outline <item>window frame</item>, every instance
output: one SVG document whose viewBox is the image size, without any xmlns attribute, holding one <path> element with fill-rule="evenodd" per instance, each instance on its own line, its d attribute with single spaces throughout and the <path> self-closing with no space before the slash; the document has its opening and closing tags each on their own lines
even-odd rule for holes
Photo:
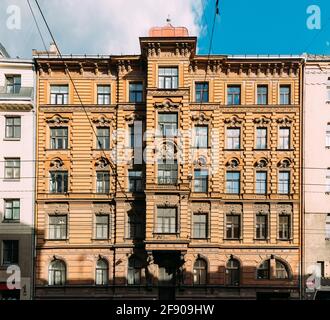
<svg viewBox="0 0 330 320">
<path fill-rule="evenodd" d="M 269 238 L 269 215 L 265 213 L 259 212 L 255 214 L 255 239 L 258 240 L 268 240 Z M 263 227 L 260 227 L 261 223 L 258 220 L 259 217 L 261 217 L 265 219 L 263 223 Z M 259 234 L 258 235 L 258 231 L 259 229 Z M 259 228 L 258 227 L 259 225 Z"/>
<path fill-rule="evenodd" d="M 97 126 L 96 129 L 96 149 L 99 150 L 110 150 L 110 127 L 104 126 Z M 107 133 L 104 133 L 104 131 L 107 131 Z M 103 132 L 102 133 L 102 134 L 99 133 Z"/>
<path fill-rule="evenodd" d="M 208 125 L 202 125 L 196 124 L 198 125 L 194 125 L 193 130 L 193 148 L 200 149 L 207 149 L 209 146 L 209 130 Z M 206 134 L 205 136 L 205 131 L 203 135 L 199 134 L 206 129 Z M 206 138 L 206 144 L 205 141 L 204 141 Z"/>
<path fill-rule="evenodd" d="M 292 225 L 292 220 L 291 222 L 292 216 L 293 215 L 286 213 L 280 213 L 278 216 L 278 220 L 277 229 L 278 227 L 277 235 L 277 239 L 283 241 L 287 241 L 291 240 L 292 234 L 292 229 L 291 231 Z M 287 220 L 287 226 L 284 230 L 282 226 L 284 224 L 282 223 L 281 222 L 281 218 L 286 218 Z M 281 238 L 280 234 L 283 233 L 284 233 L 287 232 L 287 237 L 282 236 Z"/>
<path fill-rule="evenodd" d="M 224 193 L 229 194 L 234 194 L 238 195 L 241 194 L 241 172 L 237 170 L 227 170 L 226 173 L 225 187 L 226 192 Z M 238 175 L 238 179 L 228 179 L 228 175 L 230 174 L 236 174 Z M 235 183 L 238 183 L 238 190 L 235 188 Z M 231 184 L 230 188 L 228 188 L 228 185 L 230 182 Z M 232 191 L 230 193 L 229 190 L 230 190 L 234 190 Z M 237 191 L 238 192 L 233 192 L 233 191 Z"/>
<path fill-rule="evenodd" d="M 20 220 L 20 214 L 21 206 L 20 199 L 18 198 L 9 198 L 11 199 L 5 198 L 4 201 L 4 207 L 3 222 L 19 222 Z M 7 206 L 8 202 L 10 204 L 11 202 L 11 207 L 9 208 L 11 211 L 10 216 L 12 217 L 8 218 L 7 215 Z M 16 211 L 18 207 L 18 218 L 14 218 L 14 212 L 16 208 Z M 18 202 L 18 206 L 14 207 L 14 202 Z"/>
<path fill-rule="evenodd" d="M 13 264 L 18 265 L 20 261 L 19 256 L 19 240 L 5 239 L 3 239 L 1 244 L 2 244 L 1 252 L 2 254 L 1 265 L 4 266 L 12 265 Z M 6 260 L 8 255 L 10 255 L 10 260 Z M 6 248 L 6 245 L 10 245 L 10 248 Z"/>
<path fill-rule="evenodd" d="M 157 117 L 157 129 L 159 133 L 160 136 L 165 138 L 170 137 L 177 137 L 178 133 L 179 123 L 179 116 L 178 112 L 158 112 Z M 160 118 L 164 117 L 165 119 L 165 116 L 174 116 L 176 117 L 176 121 L 168 121 L 160 120 Z"/>
<path fill-rule="evenodd" d="M 21 176 L 21 158 L 17 157 L 5 157 L 4 160 L 5 160 L 4 169 L 4 179 L 7 180 L 20 180 Z M 15 165 L 8 166 L 9 162 L 13 162 Z M 11 174 L 8 175 L 8 171 L 6 170 L 10 170 Z M 17 164 L 18 162 L 18 166 Z"/>
<path fill-rule="evenodd" d="M 193 212 L 192 215 L 192 238 L 200 240 L 201 239 L 208 239 L 209 237 L 209 213 L 207 212 Z M 196 216 L 201 217 L 199 216 L 204 216 L 205 218 L 205 222 L 201 221 L 195 221 L 195 217 L 198 217 Z M 203 230 L 203 225 L 205 226 L 204 231 L 205 235 L 203 236 L 202 234 Z M 197 225 L 197 230 L 196 228 Z M 202 229 L 201 227 L 202 225 Z"/>
<path fill-rule="evenodd" d="M 157 163 L 157 184 L 160 185 L 177 185 L 178 181 L 178 163 L 176 159 L 159 159 Z M 170 173 L 169 176 L 165 173 Z"/>
<path fill-rule="evenodd" d="M 241 127 L 227 127 L 226 130 L 226 149 L 229 150 L 241 150 L 241 140 L 242 132 Z M 238 132 L 238 135 L 233 133 Z M 236 148 L 237 142 L 238 140 L 238 145 Z M 229 133 L 229 132 L 231 132 L 230 136 Z"/>
<path fill-rule="evenodd" d="M 53 150 L 68 150 L 69 148 L 68 144 L 69 140 L 69 130 L 68 126 L 51 126 L 50 128 L 49 126 L 50 140 L 50 149 Z M 65 133 L 66 131 L 66 135 L 59 135 L 57 131 L 58 130 L 62 130 L 62 134 L 63 132 Z M 61 148 L 58 147 L 60 139 L 61 140 L 63 141 L 61 142 L 63 147 Z M 53 135 L 54 131 L 57 134 Z"/>
<path fill-rule="evenodd" d="M 195 168 L 194 171 L 194 186 L 193 191 L 196 193 L 208 193 L 209 183 L 209 170 L 204 168 Z M 197 171 L 198 172 L 200 173 L 199 177 L 196 176 Z M 205 173 L 207 174 L 202 174 Z"/>
<path fill-rule="evenodd" d="M 96 186 L 95 190 L 96 194 L 109 194 L 110 192 L 110 171 L 108 170 L 96 170 Z M 102 175 L 102 179 L 98 179 L 101 177 Z M 107 178 L 109 179 L 106 179 Z"/>
<path fill-rule="evenodd" d="M 194 261 L 193 268 L 193 285 L 196 286 L 200 286 L 207 285 L 208 283 L 208 264 L 206 260 L 200 257 Z M 198 263 L 202 262 L 203 266 Z"/>
<path fill-rule="evenodd" d="M 20 74 L 5 74 L 5 81 L 6 93 L 9 94 L 19 94 L 20 91 L 22 87 L 22 75 Z M 16 80 L 19 79 L 19 81 L 18 82 L 14 81 Z M 12 78 L 12 83 L 10 83 L 10 81 Z"/>
<path fill-rule="evenodd" d="M 242 219 L 241 214 L 237 213 L 227 213 L 225 216 L 226 221 L 225 226 L 225 240 L 241 240 L 242 234 Z M 237 218 L 237 223 L 233 222 L 232 220 L 233 218 Z M 237 236 L 235 236 L 235 229 L 237 229 Z M 232 218 L 230 222 L 228 218 Z M 230 230 L 230 236 L 228 233 Z"/>
<path fill-rule="evenodd" d="M 109 84 L 104 84 L 99 83 L 96 87 L 97 99 L 97 105 L 110 105 L 111 103 L 111 85 Z M 109 92 L 104 92 L 104 88 L 108 88 L 109 90 Z M 103 88 L 103 92 L 99 92 L 99 88 L 100 89 Z"/>
<path fill-rule="evenodd" d="M 156 214 L 156 218 L 155 233 L 158 234 L 178 234 L 179 232 L 179 212 L 178 208 L 174 206 L 168 207 L 161 206 L 157 206 Z M 165 209 L 169 210 L 173 210 L 174 215 L 168 213 L 160 216 L 160 210 L 165 211 Z M 174 219 L 174 224 L 172 224 L 172 223 Z"/>
<path fill-rule="evenodd" d="M 97 213 L 94 217 L 94 240 L 108 240 L 110 237 L 110 215 L 108 214 Z M 106 221 L 104 222 L 100 222 L 99 223 L 98 218 L 106 218 Z M 102 236 L 100 237 L 99 235 L 101 232 Z M 98 230 L 101 229 L 101 231 Z M 105 237 L 104 235 L 105 233 Z"/>
<path fill-rule="evenodd" d="M 194 99 L 196 103 L 208 103 L 209 101 L 209 82 L 207 81 L 196 81 L 195 84 L 195 95 Z M 204 88 L 206 85 L 206 91 Z M 201 88 L 198 87 L 201 86 Z M 198 97 L 199 95 L 199 99 Z"/>
<path fill-rule="evenodd" d="M 268 127 L 261 126 L 257 126 L 255 130 L 255 150 L 267 150 L 268 148 Z M 266 132 L 265 136 L 259 136 L 257 132 L 264 131 Z M 258 142 L 262 141 L 265 140 L 263 141 L 266 143 L 262 144 Z M 261 145 L 262 147 L 259 146 Z"/>
<path fill-rule="evenodd" d="M 50 180 L 49 187 L 49 193 L 56 194 L 64 194 L 69 192 L 69 174 L 68 170 L 50 170 L 49 173 L 49 182 Z M 62 176 L 61 181 L 57 181 L 57 180 L 59 176 Z M 60 187 L 59 188 L 59 183 L 61 183 Z M 54 177 L 51 176 L 54 175 Z"/>
<path fill-rule="evenodd" d="M 48 217 L 48 240 L 51 241 L 64 241 L 68 239 L 68 214 L 62 213 L 64 214 L 49 214 Z M 63 224 L 53 222 L 52 221 L 53 219 L 59 221 L 61 218 L 65 220 Z M 57 236 L 60 235 L 59 237 Z"/>
<path fill-rule="evenodd" d="M 291 105 L 291 94 L 292 88 L 291 84 L 280 84 L 279 87 L 279 105 Z M 289 89 L 288 93 L 282 93 L 281 89 L 284 89 L 287 88 Z M 284 94 L 288 99 L 289 100 L 282 100 Z M 282 101 L 286 102 L 288 103 L 283 103 Z"/>
<path fill-rule="evenodd" d="M 277 181 L 278 185 L 278 191 L 277 189 L 278 194 L 283 195 L 287 195 L 291 194 L 291 171 L 289 170 L 279 170 L 278 173 L 278 177 Z M 285 173 L 286 174 L 288 179 L 284 180 L 285 179 L 281 179 L 281 175 Z M 284 184 L 285 183 L 280 181 L 284 181 L 288 182 L 284 185 Z M 287 189 L 287 192 L 284 191 Z M 282 188 L 284 189 L 281 189 Z"/>
<path fill-rule="evenodd" d="M 157 77 L 158 83 L 158 89 L 163 90 L 177 90 L 179 87 L 179 66 L 168 66 L 160 65 L 162 66 L 158 66 L 158 79 Z M 166 74 L 166 70 L 171 70 L 171 74 Z M 170 86 L 167 86 L 167 80 L 171 81 L 170 82 Z M 160 74 L 160 70 L 164 70 L 164 74 Z M 172 74 L 173 70 L 176 70 L 176 74 Z M 163 85 L 161 85 L 161 79 L 163 79 Z"/>
<path fill-rule="evenodd" d="M 50 96 L 49 104 L 54 105 L 68 105 L 69 103 L 69 93 L 70 89 L 69 84 L 59 84 L 53 83 L 55 84 L 50 84 L 50 90 L 49 88 Z M 59 91 L 60 92 L 52 92 L 53 87 L 54 88 L 57 87 Z M 67 88 L 67 91 L 65 92 L 61 92 L 63 88 Z M 62 97 L 61 98 L 61 99 L 58 98 Z"/>
<path fill-rule="evenodd" d="M 268 193 L 268 171 L 266 170 L 259 170 L 259 169 L 255 171 L 255 194 L 262 195 L 267 195 Z M 258 179 L 258 175 L 260 174 L 264 174 L 265 178 L 266 179 L 260 180 L 262 179 Z M 260 189 L 260 184 L 263 183 L 263 185 Z M 261 191 L 264 190 L 264 192 Z"/>
<path fill-rule="evenodd" d="M 242 105 L 242 85 L 240 84 L 228 84 L 226 93 L 227 105 L 232 106 L 239 105 L 237 106 Z M 239 92 L 230 92 L 229 93 L 230 89 L 238 89 Z M 238 96 L 238 104 L 236 100 Z"/>
<path fill-rule="evenodd" d="M 144 101 L 144 86 L 143 81 L 139 81 L 138 80 L 134 81 L 129 81 L 128 86 L 129 90 L 128 91 L 128 99 L 129 103 L 136 103 L 134 104 L 143 103 Z M 136 87 L 137 85 L 141 85 L 141 89 L 137 89 Z M 141 95 L 141 99 L 138 99 L 139 95 Z M 134 89 L 130 87 L 134 85 Z"/>
<path fill-rule="evenodd" d="M 5 115 L 5 139 L 12 140 L 20 140 L 21 138 L 22 120 L 22 116 L 10 115 Z M 19 118 L 19 124 L 15 124 L 15 120 L 18 120 Z M 8 121 L 11 120 L 14 122 L 11 124 L 9 124 Z M 12 131 L 12 135 L 10 135 L 9 136 L 8 131 Z M 16 137 L 16 130 L 18 130 L 19 133 Z"/>
<path fill-rule="evenodd" d="M 278 150 L 290 150 L 291 146 L 291 127 L 287 126 L 280 126 L 278 129 Z M 283 132 L 284 130 L 288 132 L 288 135 L 284 135 Z"/>
<path fill-rule="evenodd" d="M 259 84 L 258 83 L 256 92 L 257 94 L 257 100 L 256 98 L 257 103 L 255 104 L 260 105 L 268 105 L 269 99 L 269 86 L 266 84 Z M 264 93 L 260 93 L 259 90 L 260 89 L 266 89 L 266 92 Z M 261 100 L 258 99 L 260 98 Z"/>
</svg>

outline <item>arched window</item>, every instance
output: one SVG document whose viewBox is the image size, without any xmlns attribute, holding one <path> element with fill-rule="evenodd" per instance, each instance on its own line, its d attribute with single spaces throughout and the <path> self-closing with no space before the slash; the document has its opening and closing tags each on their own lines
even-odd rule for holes
<svg viewBox="0 0 330 320">
<path fill-rule="evenodd" d="M 108 262 L 104 259 L 101 259 L 101 258 L 97 261 L 96 268 L 95 281 L 96 285 L 107 285 L 108 283 L 108 270 L 109 270 L 108 266 Z"/>
<path fill-rule="evenodd" d="M 66 281 L 66 266 L 64 261 L 55 259 L 51 262 L 49 266 L 49 285 L 64 285 Z"/>
<path fill-rule="evenodd" d="M 207 283 L 207 263 L 204 259 L 198 258 L 195 262 L 193 270 L 193 283 L 196 285 L 202 285 Z"/>
<path fill-rule="evenodd" d="M 275 275 L 276 279 L 287 279 L 289 278 L 289 274 L 287 266 L 282 262 L 281 261 L 276 259 L 276 273 Z"/>
<path fill-rule="evenodd" d="M 129 258 L 128 263 L 128 275 L 127 280 L 129 285 L 137 285 L 141 284 L 141 275 L 142 265 L 141 261 L 137 258 L 133 256 Z"/>
<path fill-rule="evenodd" d="M 264 260 L 259 266 L 257 270 L 257 278 L 260 279 L 270 279 L 270 260 Z"/>
<path fill-rule="evenodd" d="M 227 263 L 226 268 L 226 273 L 227 283 L 228 285 L 237 286 L 240 284 L 240 262 L 236 259 L 231 258 Z"/>
</svg>

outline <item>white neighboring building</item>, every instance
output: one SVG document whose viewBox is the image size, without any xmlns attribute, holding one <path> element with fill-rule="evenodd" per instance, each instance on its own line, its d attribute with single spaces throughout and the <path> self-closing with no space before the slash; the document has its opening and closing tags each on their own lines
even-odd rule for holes
<svg viewBox="0 0 330 320">
<path fill-rule="evenodd" d="M 0 44 L 0 299 L 31 299 L 33 286 L 33 235 L 34 213 L 35 139 L 35 107 L 34 99 L 35 76 L 33 60 L 11 59 Z M 7 268 L 12 265 L 20 266 L 21 277 L 17 280 L 21 286 L 19 290 L 8 289 L 7 280 L 11 274 L 7 274 Z"/>
<path fill-rule="evenodd" d="M 305 71 L 304 137 L 304 205 L 305 209 L 304 232 L 304 256 L 306 281 L 309 275 L 313 275 L 308 279 L 316 281 L 316 289 L 325 290 L 330 290 L 330 56 L 313 56 L 309 55 L 306 62 Z M 306 298 L 310 298 L 315 289 L 307 290 Z"/>
</svg>

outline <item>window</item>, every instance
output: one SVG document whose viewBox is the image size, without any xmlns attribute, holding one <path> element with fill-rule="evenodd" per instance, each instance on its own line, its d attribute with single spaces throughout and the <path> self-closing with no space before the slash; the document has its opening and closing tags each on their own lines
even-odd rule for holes
<svg viewBox="0 0 330 320">
<path fill-rule="evenodd" d="M 97 149 L 102 149 L 109 150 L 110 148 L 110 129 L 108 128 L 99 128 L 101 127 L 97 128 Z"/>
<path fill-rule="evenodd" d="M 208 82 L 196 82 L 195 85 L 195 101 L 198 103 L 205 103 L 209 101 L 209 86 Z"/>
<path fill-rule="evenodd" d="M 52 240 L 63 240 L 67 239 L 67 215 L 52 215 L 50 216 L 49 217 L 49 239 Z"/>
<path fill-rule="evenodd" d="M 226 238 L 229 239 L 239 239 L 240 237 L 240 215 L 227 214 L 226 219 Z"/>
<path fill-rule="evenodd" d="M 240 282 L 240 262 L 236 259 L 231 259 L 227 262 L 226 269 L 226 274 L 227 282 L 226 280 L 227 285 L 235 286 L 239 286 Z"/>
<path fill-rule="evenodd" d="M 68 85 L 51 85 L 50 88 L 51 96 L 50 103 L 53 104 L 68 104 Z"/>
<path fill-rule="evenodd" d="M 159 113 L 158 116 L 158 124 L 159 130 L 162 136 L 167 137 L 177 136 L 178 122 L 178 114 L 176 113 Z"/>
<path fill-rule="evenodd" d="M 290 128 L 279 128 L 279 149 L 281 149 L 286 150 L 290 148 Z"/>
<path fill-rule="evenodd" d="M 195 169 L 194 172 L 194 191 L 197 192 L 207 192 L 208 190 L 208 170 L 202 169 Z"/>
<path fill-rule="evenodd" d="M 53 127 L 55 128 L 50 128 L 50 148 L 53 149 L 67 149 L 68 147 L 68 128 L 66 127 Z"/>
<path fill-rule="evenodd" d="M 2 263 L 3 265 L 18 264 L 19 258 L 19 241 L 17 240 L 4 240 L 2 243 L 3 248 L 2 257 Z"/>
<path fill-rule="evenodd" d="M 275 277 L 278 279 L 288 279 L 288 273 L 286 265 L 280 261 L 276 259 L 275 264 L 276 268 L 275 273 Z"/>
<path fill-rule="evenodd" d="M 327 86 L 327 102 L 330 102 L 330 86 Z"/>
<path fill-rule="evenodd" d="M 128 174 L 129 176 L 129 192 L 142 192 L 142 171 L 137 171 L 129 170 Z"/>
<path fill-rule="evenodd" d="M 268 218 L 266 214 L 260 214 L 260 213 L 256 215 L 256 239 L 267 239 L 268 233 Z"/>
<path fill-rule="evenodd" d="M 134 148 L 134 125 L 129 125 L 128 128 L 128 147 L 130 148 Z"/>
<path fill-rule="evenodd" d="M 19 94 L 21 87 L 21 75 L 7 75 L 6 78 L 6 93 L 11 94 Z"/>
<path fill-rule="evenodd" d="M 208 146 L 208 127 L 206 126 L 195 126 L 194 129 L 194 147 L 197 148 L 207 148 Z"/>
<path fill-rule="evenodd" d="M 108 262 L 104 259 L 99 259 L 96 264 L 95 277 L 95 284 L 98 285 L 107 285 L 108 283 L 108 272 L 109 274 Z"/>
<path fill-rule="evenodd" d="M 110 104 L 110 85 L 97 85 L 97 103 L 100 105 L 106 105 Z"/>
<path fill-rule="evenodd" d="M 128 261 L 128 275 L 127 279 L 128 281 L 128 285 L 137 285 L 141 284 L 141 275 L 142 265 L 141 261 L 133 256 L 134 257 L 130 257 Z"/>
<path fill-rule="evenodd" d="M 330 168 L 327 168 L 326 173 L 326 191 L 325 191 L 326 193 L 330 193 Z"/>
<path fill-rule="evenodd" d="M 157 233 L 176 233 L 177 231 L 177 209 L 175 208 L 163 208 L 159 207 L 158 209 L 157 207 Z"/>
<path fill-rule="evenodd" d="M 109 215 L 104 215 L 97 214 L 95 217 L 95 238 L 98 239 L 108 239 L 109 237 Z"/>
<path fill-rule="evenodd" d="M 177 161 L 175 160 L 163 159 L 165 160 L 159 160 L 158 163 L 158 184 L 169 185 L 173 185 L 177 183 L 177 172 L 178 168 Z"/>
<path fill-rule="evenodd" d="M 6 125 L 5 132 L 5 137 L 9 139 L 19 139 L 21 136 L 21 117 L 19 116 L 6 116 L 6 120 L 5 125 Z"/>
<path fill-rule="evenodd" d="M 240 149 L 240 128 L 227 128 L 227 149 L 235 150 L 236 149 Z"/>
<path fill-rule="evenodd" d="M 130 213 L 128 214 L 127 227 L 127 238 L 130 239 L 142 239 L 144 236 L 144 220 L 142 214 L 139 212 L 133 212 L 135 213 Z"/>
<path fill-rule="evenodd" d="M 256 131 L 256 149 L 266 149 L 267 147 L 267 128 L 257 128 Z"/>
<path fill-rule="evenodd" d="M 129 102 L 134 103 L 139 103 L 143 102 L 143 83 L 141 82 L 130 82 L 129 85 Z"/>
<path fill-rule="evenodd" d="M 20 218 L 20 200 L 18 199 L 5 199 L 4 201 L 5 203 L 5 207 L 4 220 L 7 221 L 18 221 Z"/>
<path fill-rule="evenodd" d="M 226 192 L 230 194 L 239 194 L 240 192 L 240 172 L 230 171 L 229 170 L 226 174 Z"/>
<path fill-rule="evenodd" d="M 66 171 L 51 171 L 50 174 L 50 193 L 67 193 L 68 191 L 68 172 Z"/>
<path fill-rule="evenodd" d="M 109 193 L 110 189 L 110 176 L 109 171 L 97 171 L 96 176 L 97 174 L 96 185 L 96 193 Z"/>
<path fill-rule="evenodd" d="M 19 179 L 20 177 L 20 158 L 5 158 L 5 179 Z"/>
<path fill-rule="evenodd" d="M 127 142 L 128 148 L 134 149 L 132 148 L 142 148 L 143 137 L 142 122 L 140 121 L 134 121 L 135 125 L 132 124 L 128 125 L 128 131 Z"/>
<path fill-rule="evenodd" d="M 208 236 L 208 217 L 207 213 L 194 213 L 193 216 L 193 238 L 200 239 L 206 239 Z"/>
<path fill-rule="evenodd" d="M 330 240 L 330 214 L 328 213 L 326 217 L 325 232 L 325 238 L 326 240 Z"/>
<path fill-rule="evenodd" d="M 280 104 L 283 105 L 289 105 L 291 103 L 290 100 L 291 89 L 289 85 L 281 85 L 280 88 Z"/>
<path fill-rule="evenodd" d="M 281 214 L 280 216 L 279 214 L 279 231 L 278 236 L 279 234 L 279 239 L 284 240 L 289 240 L 290 238 L 290 215 L 285 214 Z"/>
<path fill-rule="evenodd" d="M 178 87 L 178 68 L 176 67 L 159 67 L 158 72 L 159 72 L 158 76 L 159 84 L 159 88 L 162 89 L 177 89 Z"/>
<path fill-rule="evenodd" d="M 330 148 L 330 122 L 328 125 L 327 123 L 326 132 L 326 147 Z"/>
<path fill-rule="evenodd" d="M 278 193 L 281 194 L 289 194 L 290 190 L 290 172 L 286 171 L 279 171 L 278 186 Z"/>
<path fill-rule="evenodd" d="M 200 258 L 199 258 L 195 261 L 193 269 L 193 281 L 194 285 L 205 285 L 207 282 L 207 264 L 205 260 Z"/>
<path fill-rule="evenodd" d="M 257 171 L 256 174 L 256 193 L 259 194 L 266 194 L 267 192 L 267 172 L 265 171 Z"/>
<path fill-rule="evenodd" d="M 260 105 L 267 105 L 268 103 L 268 86 L 266 85 L 258 85 L 257 88 L 257 104 Z"/>
<path fill-rule="evenodd" d="M 270 260 L 266 260 L 262 262 L 257 269 L 257 279 L 269 279 L 270 277 Z"/>
<path fill-rule="evenodd" d="M 324 261 L 317 261 L 316 266 L 316 272 L 315 272 L 318 277 L 322 277 L 322 279 L 325 275 L 325 265 Z"/>
<path fill-rule="evenodd" d="M 230 105 L 240 105 L 241 103 L 241 87 L 239 86 L 228 86 L 227 91 L 227 104 Z"/>
<path fill-rule="evenodd" d="M 66 281 L 66 267 L 65 263 L 61 260 L 57 260 L 52 261 L 49 266 L 49 272 L 48 279 L 49 285 L 64 285 Z"/>
</svg>

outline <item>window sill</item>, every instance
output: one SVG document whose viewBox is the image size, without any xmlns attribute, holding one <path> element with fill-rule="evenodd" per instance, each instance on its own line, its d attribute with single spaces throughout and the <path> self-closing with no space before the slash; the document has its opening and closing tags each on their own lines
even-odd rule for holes
<svg viewBox="0 0 330 320">
<path fill-rule="evenodd" d="M 95 241 L 103 241 L 107 242 L 111 240 L 111 238 L 101 238 L 103 239 L 99 238 L 93 238 L 90 240 Z"/>
<path fill-rule="evenodd" d="M 59 147 L 58 149 L 52 148 L 45 148 L 45 151 L 69 151 L 72 149 L 70 148 L 60 149 Z"/>
<path fill-rule="evenodd" d="M 15 224 L 21 223 L 20 222 L 20 220 L 14 220 L 6 219 L 8 220 L 3 220 L 2 223 L 8 224 L 12 224 L 10 223 Z"/>
<path fill-rule="evenodd" d="M 192 149 L 203 150 L 207 150 L 213 148 L 210 146 L 202 147 L 194 146 L 189 147 Z"/>
<path fill-rule="evenodd" d="M 47 241 L 51 241 L 56 242 L 54 241 L 59 242 L 64 242 L 69 240 L 69 238 L 61 239 L 54 239 L 46 238 L 43 240 Z"/>
<path fill-rule="evenodd" d="M 2 182 L 20 182 L 20 178 L 6 178 L 2 180 L 4 181 Z"/>
<path fill-rule="evenodd" d="M 225 238 L 222 240 L 229 241 L 243 241 L 243 238 Z"/>
<path fill-rule="evenodd" d="M 238 149 L 231 149 L 225 148 L 224 151 L 232 151 L 230 152 L 237 151 L 243 151 L 245 150 L 240 148 Z"/>
<path fill-rule="evenodd" d="M 154 236 L 163 235 L 173 235 L 171 236 L 176 235 L 174 236 L 178 236 L 181 234 L 179 232 L 167 233 L 158 232 L 154 232 L 153 234 Z"/>
<path fill-rule="evenodd" d="M 255 238 L 252 240 L 257 241 L 261 241 L 268 242 L 271 240 L 268 238 Z"/>
<path fill-rule="evenodd" d="M 3 141 L 19 141 L 22 139 L 20 138 L 4 138 Z"/>
<path fill-rule="evenodd" d="M 271 149 L 269 148 L 263 148 L 257 149 L 259 148 L 254 148 L 253 151 L 271 151 Z"/>
<path fill-rule="evenodd" d="M 279 238 L 275 240 L 283 242 L 290 242 L 294 240 L 291 238 L 285 239 L 281 239 Z"/>
<path fill-rule="evenodd" d="M 93 148 L 92 151 L 111 151 L 111 148 L 97 149 L 99 148 Z"/>
<path fill-rule="evenodd" d="M 287 149 L 276 148 L 276 151 L 293 151 L 295 150 L 291 148 Z"/>
</svg>

